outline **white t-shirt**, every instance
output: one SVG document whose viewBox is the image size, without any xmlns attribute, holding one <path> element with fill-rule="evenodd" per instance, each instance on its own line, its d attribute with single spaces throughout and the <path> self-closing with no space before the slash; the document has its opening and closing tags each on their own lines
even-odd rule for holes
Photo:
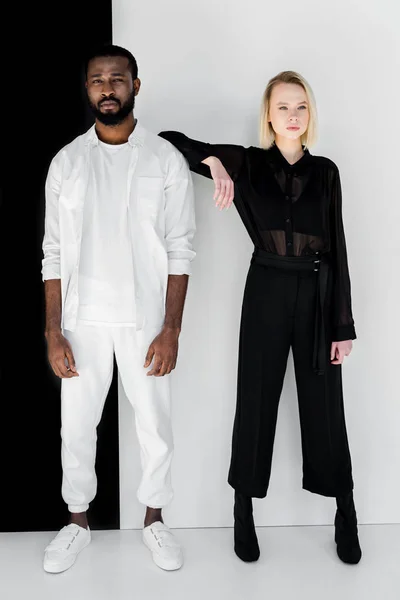
<svg viewBox="0 0 400 600">
<path fill-rule="evenodd" d="M 133 270 L 132 245 L 129 231 L 127 186 L 129 165 L 131 150 L 129 143 L 118 145 L 106 144 L 100 141 L 92 151 L 92 158 L 88 189 L 84 206 L 82 238 L 79 269 L 79 301 L 78 320 L 90 324 L 121 326 L 133 326 L 135 322 L 135 300 Z"/>
</svg>

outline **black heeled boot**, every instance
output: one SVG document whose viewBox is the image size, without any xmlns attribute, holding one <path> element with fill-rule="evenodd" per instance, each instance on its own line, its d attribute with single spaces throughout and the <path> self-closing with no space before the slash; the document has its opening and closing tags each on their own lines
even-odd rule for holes
<svg viewBox="0 0 400 600">
<path fill-rule="evenodd" d="M 335 519 L 335 541 L 337 545 L 337 553 L 339 557 L 344 563 L 351 564 L 358 564 L 361 558 L 362 553 L 358 537 L 357 518 L 352 491 L 344 496 L 336 498 L 337 508 Z"/>
<path fill-rule="evenodd" d="M 253 513 L 252 498 L 239 493 L 235 491 L 234 516 L 234 549 L 237 556 L 242 560 L 246 562 L 250 562 L 257 561 L 260 555 L 259 547 L 253 519 Z"/>
</svg>

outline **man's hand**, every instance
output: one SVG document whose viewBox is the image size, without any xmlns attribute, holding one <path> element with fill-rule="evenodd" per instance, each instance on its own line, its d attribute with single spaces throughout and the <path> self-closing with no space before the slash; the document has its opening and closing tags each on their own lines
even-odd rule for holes
<svg viewBox="0 0 400 600">
<path fill-rule="evenodd" d="M 178 340 L 180 331 L 179 329 L 164 327 L 158 336 L 153 341 L 150 345 L 147 353 L 144 368 L 148 368 L 153 360 L 152 368 L 146 375 L 160 377 L 170 373 L 176 366 L 178 350 Z"/>
<path fill-rule="evenodd" d="M 345 340 L 347 341 L 332 342 L 331 349 L 331 364 L 336 365 L 342 364 L 344 360 L 344 357 L 350 355 L 353 345 L 352 340 Z"/>
<path fill-rule="evenodd" d="M 61 332 L 58 331 L 46 334 L 48 353 L 48 358 L 51 366 L 56 376 L 60 378 L 67 378 L 78 377 L 79 375 L 76 369 L 74 357 L 71 347 L 67 339 L 63 336 Z"/>
</svg>

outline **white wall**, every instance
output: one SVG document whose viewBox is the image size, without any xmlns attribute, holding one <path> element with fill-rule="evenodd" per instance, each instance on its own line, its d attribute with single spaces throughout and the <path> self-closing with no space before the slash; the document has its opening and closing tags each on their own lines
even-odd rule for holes
<svg viewBox="0 0 400 600">
<path fill-rule="evenodd" d="M 130 49 L 138 59 L 142 90 L 136 104 L 136 116 L 153 132 L 175 128 L 199 140 L 257 145 L 258 108 L 267 80 L 283 69 L 297 70 L 309 80 L 316 95 L 320 118 L 320 142 L 311 152 L 331 157 L 338 165 L 342 176 L 345 224 L 352 281 L 353 303 L 358 339 L 344 369 L 346 411 L 355 482 L 355 496 L 361 523 L 400 522 L 400 455 L 399 334 L 400 260 L 399 136 L 400 132 L 399 35 L 400 8 L 397 0 L 312 0 L 277 2 L 261 0 L 204 0 L 195 3 L 184 0 L 114 0 L 113 26 L 114 42 Z M 196 258 L 185 310 L 178 367 L 173 376 L 173 409 L 176 449 L 173 470 L 175 500 L 165 513 L 169 524 L 176 527 L 232 526 L 232 489 L 226 484 L 236 392 L 238 330 L 243 288 L 252 248 L 235 209 L 220 214 L 212 205 L 213 183 L 195 175 L 197 221 Z M 301 457 L 297 402 L 292 363 L 290 359 L 280 410 L 270 490 L 267 499 L 255 501 L 256 522 L 260 525 L 332 523 L 334 501 L 301 490 Z M 121 397 L 121 527 L 141 527 L 142 508 L 135 499 L 140 470 L 132 416 L 126 399 Z"/>
</svg>

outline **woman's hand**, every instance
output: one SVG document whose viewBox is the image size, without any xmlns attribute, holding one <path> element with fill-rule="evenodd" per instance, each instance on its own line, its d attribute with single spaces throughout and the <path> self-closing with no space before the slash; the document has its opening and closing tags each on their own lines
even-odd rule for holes
<svg viewBox="0 0 400 600">
<path fill-rule="evenodd" d="M 331 364 L 336 365 L 343 364 L 344 358 L 345 356 L 349 356 L 352 350 L 353 345 L 352 340 L 345 340 L 347 341 L 332 342 L 331 349 Z"/>
<path fill-rule="evenodd" d="M 216 205 L 220 210 L 227 209 L 231 206 L 234 196 L 234 183 L 221 162 L 217 157 L 209 157 L 201 162 L 210 166 L 210 172 L 215 184 L 215 190 L 213 199 L 216 200 Z"/>
</svg>

